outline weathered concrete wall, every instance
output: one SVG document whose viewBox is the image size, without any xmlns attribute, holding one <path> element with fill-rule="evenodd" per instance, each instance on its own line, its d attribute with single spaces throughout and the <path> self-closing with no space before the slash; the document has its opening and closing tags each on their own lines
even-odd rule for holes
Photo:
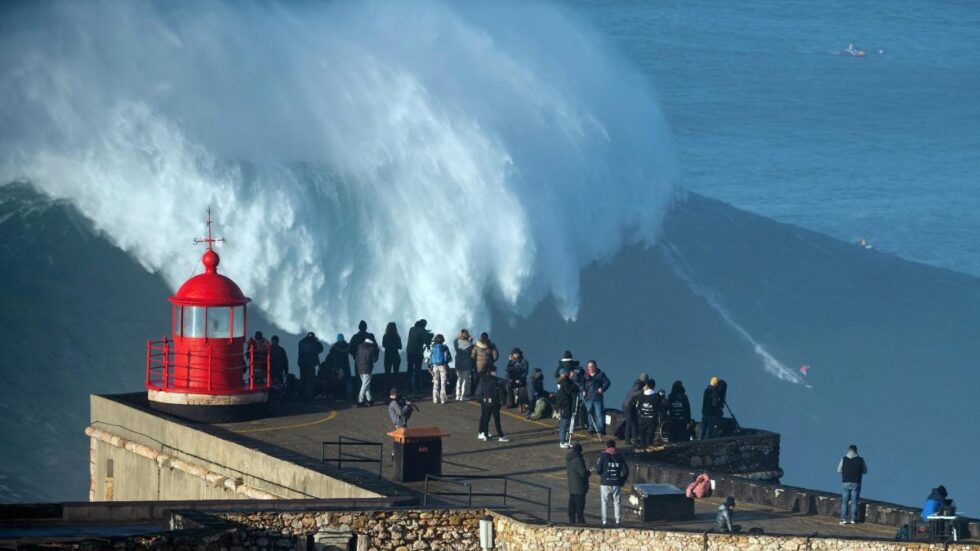
<svg viewBox="0 0 980 551">
<path fill-rule="evenodd" d="M 333 472 L 332 467 L 298 456 L 278 453 L 273 449 L 256 449 L 248 440 L 206 425 L 197 426 L 186 424 L 119 399 L 92 395 L 91 400 L 91 427 L 87 432 L 100 435 L 91 437 L 90 468 L 90 501 L 133 500 L 174 500 L 268 498 L 375 498 L 401 492 L 394 485 L 358 478 L 352 481 L 350 474 Z M 147 449 L 160 455 L 148 457 Z"/>
</svg>

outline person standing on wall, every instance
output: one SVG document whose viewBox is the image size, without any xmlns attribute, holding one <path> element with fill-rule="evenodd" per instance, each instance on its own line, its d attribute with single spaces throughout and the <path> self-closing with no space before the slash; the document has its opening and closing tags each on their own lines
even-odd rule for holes
<svg viewBox="0 0 980 551">
<path fill-rule="evenodd" d="M 432 393 L 433 403 L 446 404 L 446 391 L 449 368 L 449 364 L 452 360 L 451 354 L 442 334 L 438 334 L 434 337 L 431 349 L 430 361 L 432 365 L 432 382 L 433 386 Z"/>
<path fill-rule="evenodd" d="M 710 381 L 703 394 L 702 411 L 702 421 L 700 439 L 702 440 L 714 437 L 716 432 L 716 427 L 721 421 L 723 414 L 724 399 L 718 386 L 718 377 L 713 376 Z"/>
<path fill-rule="evenodd" d="M 358 397 L 358 407 L 369 407 L 374 404 L 371 392 L 371 384 L 373 368 L 379 357 L 379 347 L 370 336 L 359 343 L 355 357 L 355 363 L 357 372 L 361 379 L 361 388 Z"/>
<path fill-rule="evenodd" d="M 657 426 L 657 417 L 661 407 L 661 400 L 659 395 L 653 389 L 654 381 L 648 380 L 644 385 L 642 394 L 638 398 L 636 402 L 636 412 L 638 420 L 639 442 L 636 447 L 639 449 L 647 449 L 653 442 L 656 434 Z"/>
<path fill-rule="evenodd" d="M 491 364 L 481 377 L 478 387 L 477 395 L 481 405 L 481 413 L 478 438 L 486 442 L 492 438 L 489 434 L 489 424 L 491 417 L 493 418 L 499 442 L 510 442 L 509 438 L 504 434 L 501 424 L 500 417 L 501 404 L 504 397 L 504 386 L 496 376 L 496 367 Z"/>
<path fill-rule="evenodd" d="M 323 345 L 313 332 L 309 332 L 298 344 L 298 364 L 300 371 L 300 390 L 301 398 L 306 401 L 312 400 L 315 395 L 317 381 L 316 370 L 320 363 L 319 354 L 323 352 Z"/>
<path fill-rule="evenodd" d="M 424 319 L 419 319 L 409 331 L 407 343 L 405 348 L 407 357 L 407 369 L 409 381 L 409 389 L 416 393 L 419 389 L 419 379 L 423 363 L 423 349 L 430 345 L 433 334 L 426 329 L 427 321 Z"/>
<path fill-rule="evenodd" d="M 621 521 L 621 488 L 628 478 L 629 474 L 629 469 L 625 459 L 616 448 L 615 440 L 608 440 L 604 452 L 600 454 L 595 471 L 600 480 L 601 516 L 603 526 L 607 525 L 607 511 L 610 500 L 612 501 L 615 522 L 618 527 Z"/>
<path fill-rule="evenodd" d="M 473 389 L 474 364 L 471 355 L 471 350 L 473 346 L 473 341 L 468 330 L 464 328 L 459 331 L 457 338 L 454 343 L 455 354 L 456 386 L 455 391 L 456 401 L 460 401 L 472 399 Z"/>
<path fill-rule="evenodd" d="M 344 335 L 341 333 L 337 335 L 335 343 L 330 347 L 325 362 L 330 365 L 338 377 L 335 389 L 335 397 L 346 399 L 354 399 L 354 393 L 353 379 L 350 365 L 349 344 L 345 339 Z"/>
<path fill-rule="evenodd" d="M 605 424 L 604 395 L 610 385 L 610 379 L 598 368 L 596 360 L 588 360 L 583 380 L 584 387 L 582 391 L 588 419 L 589 431 L 600 436 L 605 436 Z"/>
<path fill-rule="evenodd" d="M 690 440 L 690 436 L 687 431 L 691 418 L 690 405 L 682 381 L 678 380 L 673 383 L 670 393 L 667 398 L 667 430 L 669 442 L 677 442 Z"/>
<path fill-rule="evenodd" d="M 520 406 L 522 413 L 528 404 L 527 387 L 527 380 L 529 372 L 529 363 L 524 357 L 521 348 L 514 347 L 508 357 L 508 362 L 506 367 L 507 401 L 507 407 L 512 408 Z"/>
<path fill-rule="evenodd" d="M 569 524 L 585 524 L 584 510 L 586 494 L 589 488 L 589 477 L 592 473 L 586 468 L 582 452 L 582 446 L 577 443 L 571 447 L 571 451 L 566 455 L 566 469 L 569 495 L 568 508 Z"/>
<path fill-rule="evenodd" d="M 858 455 L 857 445 L 851 444 L 845 456 L 841 458 L 836 471 L 842 475 L 842 485 L 840 519 L 839 524 L 853 524 L 857 521 L 859 500 L 863 475 L 867 473 L 867 467 L 863 458 Z M 848 520 L 848 502 L 850 502 L 850 517 Z"/>
<path fill-rule="evenodd" d="M 558 388 L 555 398 L 555 406 L 559 415 L 559 433 L 560 447 L 566 449 L 571 447 L 569 440 L 569 432 L 574 414 L 575 398 L 578 392 L 578 388 L 569 378 L 569 371 L 563 367 L 559 369 Z"/>
<path fill-rule="evenodd" d="M 625 420 L 624 440 L 627 445 L 633 444 L 638 437 L 638 421 L 635 407 L 637 399 L 641 396 L 644 388 L 644 384 L 650 379 L 648 373 L 641 373 L 640 377 L 631 385 L 623 402 L 622 409 Z"/>
<path fill-rule="evenodd" d="M 274 384 L 284 384 L 288 373 L 288 358 L 285 349 L 279 345 L 279 336 L 273 335 L 271 339 L 271 343 L 269 351 L 270 357 L 270 367 L 272 382 Z"/>
<path fill-rule="evenodd" d="M 384 349 L 384 366 L 385 374 L 398 374 L 401 360 L 400 350 L 402 350 L 402 341 L 397 329 L 395 322 L 389 322 L 386 327 L 382 340 L 382 346 Z"/>
</svg>

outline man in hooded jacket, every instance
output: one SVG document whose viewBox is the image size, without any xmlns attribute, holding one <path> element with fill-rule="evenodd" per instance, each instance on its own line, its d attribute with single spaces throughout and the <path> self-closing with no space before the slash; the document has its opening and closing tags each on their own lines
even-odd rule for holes
<svg viewBox="0 0 980 551">
<path fill-rule="evenodd" d="M 588 360 L 583 380 L 583 388 L 582 392 L 591 431 L 598 435 L 605 435 L 605 421 L 604 396 L 611 384 L 607 375 L 599 369 L 595 360 Z"/>
<path fill-rule="evenodd" d="M 584 510 L 586 494 L 589 488 L 589 477 L 592 473 L 586 468 L 582 452 L 582 445 L 575 443 L 566 457 L 566 470 L 569 494 L 568 509 L 569 524 L 585 524 Z"/>
<path fill-rule="evenodd" d="M 607 525 L 607 509 L 610 500 L 613 504 L 615 524 L 619 526 L 621 519 L 621 488 L 629 476 L 629 468 L 625 459 L 618 451 L 615 446 L 615 440 L 607 440 L 606 448 L 597 461 L 595 472 L 600 479 L 601 516 L 603 526 Z"/>
</svg>

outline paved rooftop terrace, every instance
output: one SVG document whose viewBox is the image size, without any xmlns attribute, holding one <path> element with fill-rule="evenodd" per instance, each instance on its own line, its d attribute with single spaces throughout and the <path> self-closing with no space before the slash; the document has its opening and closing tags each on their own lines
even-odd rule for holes
<svg viewBox="0 0 980 551">
<path fill-rule="evenodd" d="M 567 495 L 565 475 L 565 458 L 567 451 L 558 447 L 557 422 L 553 420 L 528 421 L 515 409 L 502 411 L 502 425 L 511 442 L 502 443 L 494 439 L 488 442 L 477 439 L 479 408 L 475 402 L 452 402 L 442 405 L 421 401 L 409 424 L 414 427 L 437 426 L 450 435 L 443 440 L 443 475 L 504 475 L 516 479 L 550 487 L 552 491 L 552 522 L 565 522 Z M 385 443 L 382 475 L 390 481 L 394 465 L 389 459 L 392 440 L 386 435 L 392 428 L 385 405 L 376 405 L 370 408 L 353 408 L 348 401 L 288 404 L 280 416 L 256 421 L 218 425 L 225 430 L 319 460 L 321 456 L 321 443 L 344 436 Z M 864 524 L 840 526 L 834 518 L 782 511 L 758 505 L 741 503 L 736 510 L 737 522 L 746 530 L 757 527 L 770 534 L 845 536 L 891 539 L 896 529 L 891 526 Z M 624 490 L 623 525 L 698 531 L 712 530 L 715 511 L 721 501 L 720 497 L 696 500 L 696 519 L 688 522 L 640 522 L 626 499 L 628 485 Z M 587 501 L 586 515 L 588 524 L 600 524 L 598 481 L 593 478 Z M 512 484 L 507 492 L 538 502 L 545 501 L 546 491 Z M 545 508 L 511 499 L 508 504 L 515 512 L 544 518 Z M 577 432 L 574 437 L 588 452 L 602 450 L 601 440 Z M 474 481 L 474 491 L 498 491 L 501 483 L 496 481 Z M 473 505 L 500 507 L 503 503 L 500 497 L 474 498 Z M 423 483 L 406 483 L 408 488 L 421 493 Z M 363 469 L 377 473 L 377 464 L 363 464 Z M 461 489 L 445 483 L 439 489 L 457 491 Z M 344 465 L 343 469 L 357 469 L 356 465 Z M 328 457 L 335 456 L 335 451 L 328 451 Z"/>
</svg>

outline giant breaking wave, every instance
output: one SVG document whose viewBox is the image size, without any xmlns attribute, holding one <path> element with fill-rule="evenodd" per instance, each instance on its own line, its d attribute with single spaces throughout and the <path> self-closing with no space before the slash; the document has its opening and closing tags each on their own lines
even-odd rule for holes
<svg viewBox="0 0 980 551">
<path fill-rule="evenodd" d="M 212 206 L 228 240 L 222 268 L 252 294 L 271 320 L 290 332 L 350 327 L 360 318 L 409 320 L 422 313 L 442 328 L 486 325 L 491 301 L 520 314 L 551 293 L 567 320 L 576 317 L 581 267 L 611 257 L 626 241 L 654 242 L 669 201 L 675 169 L 663 121 L 648 82 L 616 61 L 595 34 L 547 5 L 443 3 L 183 3 L 65 3 L 6 6 L 0 19 L 0 182 L 28 181 L 50 196 L 70 199 L 110 240 L 175 287 L 195 270 L 196 256 L 187 252 L 192 239 L 203 231 L 204 210 Z"/>
</svg>

